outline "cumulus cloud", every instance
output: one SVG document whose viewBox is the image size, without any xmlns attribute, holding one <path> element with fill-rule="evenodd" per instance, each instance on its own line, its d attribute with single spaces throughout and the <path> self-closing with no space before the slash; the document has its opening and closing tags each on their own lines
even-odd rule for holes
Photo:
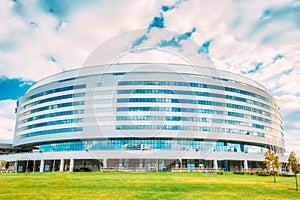
<svg viewBox="0 0 300 200">
<path fill-rule="evenodd" d="M 2 26 L 0 26 L 0 76 L 37 81 L 47 76 L 69 69 L 80 67 L 95 48 L 118 35 L 137 29 L 144 30 L 130 37 L 130 42 L 126 46 L 121 40 L 119 45 L 123 45 L 125 54 L 114 56 L 114 62 L 135 62 L 148 61 L 188 63 L 189 59 L 201 65 L 202 58 L 209 58 L 212 62 L 208 65 L 244 75 L 257 81 L 266 87 L 270 93 L 276 97 L 282 110 L 287 142 L 296 147 L 300 142 L 296 136 L 296 124 L 299 120 L 294 117 L 300 109 L 300 44 L 298 40 L 300 34 L 299 15 L 300 6 L 298 1 L 279 0 L 269 1 L 240 1 L 228 0 L 220 1 L 216 0 L 208 1 L 189 0 L 151 1 L 117 1 L 113 3 L 109 1 L 90 1 L 82 3 L 82 1 L 50 1 L 46 0 L 36 1 L 17 1 L 3 0 L 0 5 L 0 15 Z M 14 106 L 1 100 L 1 108 L 9 110 Z M 1 128 L 4 134 L 10 121 L 7 121 Z M 158 32 L 164 28 L 169 31 L 166 35 Z M 117 46 L 107 46 L 110 50 L 114 50 Z M 107 58 L 103 55 L 103 61 L 112 61 Z M 179 49 L 189 49 L 183 54 Z M 197 45 L 190 45 L 191 40 Z"/>
<path fill-rule="evenodd" d="M 5 101 L 0 101 L 0 119 L 1 123 L 0 130 L 0 142 L 3 143 L 11 143 L 13 139 L 14 130 L 15 124 L 15 113 L 14 113 L 16 105 L 16 101 L 14 100 L 3 100 Z"/>
<path fill-rule="evenodd" d="M 279 104 L 282 111 L 283 112 L 288 112 L 300 109 L 300 97 L 293 95 L 284 95 L 280 96 L 274 96 L 277 101 Z"/>
<path fill-rule="evenodd" d="M 15 8 L 17 3 L 7 0 L 1 5 L 0 10 L 1 19 L 6 19 L 0 30 L 0 75 L 5 75 L 9 77 L 22 77 L 23 79 L 36 81 L 44 77 L 69 69 L 80 67 L 91 51 L 104 41 L 121 32 L 135 29 L 145 27 L 145 20 L 150 22 L 160 9 L 161 4 L 142 1 L 136 1 L 133 5 L 121 0 L 116 7 L 106 2 L 93 2 L 88 6 L 84 6 L 63 16 L 58 16 L 54 12 L 45 12 L 36 1 L 22 4 L 21 14 L 15 14 Z M 145 7 L 147 7 L 147 13 L 143 12 Z"/>
<path fill-rule="evenodd" d="M 299 156 L 300 153 L 299 148 L 299 140 L 294 138 L 299 138 L 299 129 L 295 130 L 290 130 L 287 132 L 286 133 L 285 144 L 287 156 L 290 152 L 294 151 Z"/>
</svg>

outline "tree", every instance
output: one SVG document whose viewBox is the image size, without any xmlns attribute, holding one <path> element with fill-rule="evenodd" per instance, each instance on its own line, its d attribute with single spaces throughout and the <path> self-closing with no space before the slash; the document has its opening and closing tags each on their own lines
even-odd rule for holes
<svg viewBox="0 0 300 200">
<path fill-rule="evenodd" d="M 274 152 L 269 149 L 270 150 L 267 150 L 264 154 L 265 158 L 264 162 L 265 166 L 270 172 L 273 175 L 274 179 L 274 183 L 276 183 L 276 178 L 275 176 L 277 172 L 274 170 L 277 169 L 280 167 L 281 167 L 281 162 L 280 164 L 279 158 Z"/>
<path fill-rule="evenodd" d="M 5 166 L 6 165 L 6 161 L 5 160 L 1 160 L 1 166 Z"/>
<path fill-rule="evenodd" d="M 288 159 L 287 168 L 292 170 L 295 176 L 296 184 L 296 191 L 298 191 L 298 185 L 297 178 L 297 174 L 300 173 L 300 165 L 297 160 L 296 155 L 294 152 L 291 152 Z"/>
</svg>

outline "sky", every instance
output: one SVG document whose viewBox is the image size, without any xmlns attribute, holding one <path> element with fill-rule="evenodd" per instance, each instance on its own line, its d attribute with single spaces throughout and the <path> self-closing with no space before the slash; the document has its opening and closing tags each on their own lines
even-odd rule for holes
<svg viewBox="0 0 300 200">
<path fill-rule="evenodd" d="M 24 94 L 28 88 L 41 79 L 59 72 L 84 66 L 89 56 L 98 48 L 113 50 L 119 48 L 118 55 L 103 56 L 103 62 L 141 62 L 146 61 L 187 63 L 186 56 L 192 54 L 208 58 L 216 68 L 243 75 L 256 81 L 265 86 L 271 95 L 277 99 L 282 113 L 283 125 L 285 136 L 287 153 L 293 151 L 300 155 L 300 25 L 300 0 L 250 0 L 209 0 L 169 0 L 165 1 L 141 0 L 114 0 L 110 1 L 98 0 L 1 0 L 0 7 L 0 143 L 12 143 L 15 123 L 15 105 L 18 97 Z M 181 53 L 188 46 L 190 51 L 185 54 Z M 188 56 L 189 61 L 194 59 Z M 192 46 L 187 44 L 192 41 Z"/>
</svg>

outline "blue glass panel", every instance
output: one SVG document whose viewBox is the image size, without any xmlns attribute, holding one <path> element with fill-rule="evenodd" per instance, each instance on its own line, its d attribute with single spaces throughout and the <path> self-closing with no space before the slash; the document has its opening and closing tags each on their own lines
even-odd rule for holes
<svg viewBox="0 0 300 200">
<path fill-rule="evenodd" d="M 59 108 L 74 106 L 78 106 L 86 104 L 85 103 L 85 101 L 77 101 L 75 102 L 70 102 L 58 104 L 51 105 L 38 108 L 30 110 L 31 111 L 27 111 L 22 114 L 19 115 L 22 116 L 26 116 L 26 115 L 38 112 L 40 112 L 45 110 L 49 110 Z"/>
<path fill-rule="evenodd" d="M 184 112 L 197 113 L 208 114 L 225 115 L 234 117 L 245 118 L 250 119 L 250 118 L 257 121 L 264 122 L 271 124 L 274 123 L 275 125 L 275 121 L 271 123 L 271 120 L 264 118 L 246 114 L 234 112 L 230 112 L 218 110 L 206 109 L 189 108 L 171 107 L 118 107 L 116 108 L 117 112 L 130 112 L 147 111 L 166 112 Z"/>
<path fill-rule="evenodd" d="M 24 123 L 29 122 L 34 120 L 38 120 L 41 119 L 54 117 L 61 116 L 71 115 L 80 114 L 84 114 L 84 110 L 82 109 L 78 110 L 73 110 L 57 112 L 45 114 L 32 117 L 28 118 L 25 119 L 18 122 L 18 125 Z"/>
<path fill-rule="evenodd" d="M 70 94 L 58 96 L 48 98 L 33 102 L 28 104 L 22 107 L 24 108 L 24 109 L 28 107 L 35 106 L 33 105 L 38 105 L 44 103 L 54 101 L 65 99 L 80 97 L 82 97 L 86 95 L 86 93 L 77 93 L 73 94 Z"/>
<path fill-rule="evenodd" d="M 217 85 L 205 84 L 201 83 L 187 82 L 176 82 L 158 81 L 119 81 L 118 84 L 119 86 L 130 85 L 159 85 L 178 86 L 189 87 L 206 88 L 218 90 L 228 91 L 242 94 L 258 98 L 259 99 L 261 99 L 267 102 L 271 102 L 267 98 L 258 94 L 257 94 L 243 90 L 238 89 L 234 88 L 221 86 Z"/>
<path fill-rule="evenodd" d="M 50 126 L 62 124 L 79 123 L 84 121 L 83 118 L 75 118 L 73 119 L 68 119 L 60 120 L 45 122 L 34 124 L 33 124 L 19 128 L 18 131 L 26 130 L 30 129 L 35 128 L 46 126 Z"/>
<path fill-rule="evenodd" d="M 127 90 L 119 90 L 118 89 L 117 94 L 172 94 L 185 95 L 202 96 L 219 98 L 228 99 L 238 101 L 245 102 L 265 108 L 270 109 L 270 108 L 271 107 L 266 104 L 256 101 L 240 97 L 228 95 L 214 93 L 204 92 L 195 91 L 175 90 L 171 90 L 151 89 L 137 89 L 133 90 L 129 89 Z"/>
<path fill-rule="evenodd" d="M 38 93 L 30 96 L 26 98 L 26 101 L 39 97 L 54 93 L 56 93 L 66 91 L 80 89 L 86 88 L 86 85 L 84 84 L 80 85 L 75 85 L 69 86 L 58 88 L 53 89 Z M 64 81 L 60 81 L 58 82 L 62 82 Z"/>
<path fill-rule="evenodd" d="M 54 134 L 70 132 L 74 132 L 83 131 L 83 128 L 81 127 L 69 127 L 71 128 L 66 128 L 54 129 L 39 131 L 27 133 L 19 136 L 19 139 L 23 139 L 25 138 L 39 136 L 43 135 Z"/>
<path fill-rule="evenodd" d="M 148 151 L 155 150 L 186 151 L 196 151 L 207 150 L 225 152 L 223 151 L 242 152 L 246 152 L 250 148 L 258 153 L 262 153 L 267 149 L 262 146 L 251 144 L 234 142 L 220 141 L 209 141 L 185 139 L 170 139 L 156 138 L 158 139 L 150 138 L 132 138 L 120 139 L 116 138 L 114 139 L 99 140 L 85 141 L 76 141 L 64 142 L 49 144 L 44 144 L 39 146 L 39 150 L 42 152 L 63 151 L 83 151 L 90 150 L 88 151 L 99 150 L 121 150 Z"/>
<path fill-rule="evenodd" d="M 267 116 L 271 116 L 271 113 L 269 112 L 258 109 L 252 107 L 235 104 L 221 102 L 217 102 L 204 100 L 200 100 L 182 99 L 178 99 L 160 98 L 118 98 L 117 101 L 117 103 L 128 103 L 135 102 L 133 103 L 140 102 L 145 102 L 162 103 L 166 103 L 170 102 L 173 103 L 192 104 L 206 105 L 223 107 L 227 107 L 235 109 L 244 110 L 261 114 Z M 277 117 L 273 115 L 272 115 L 272 116 Z"/>
</svg>

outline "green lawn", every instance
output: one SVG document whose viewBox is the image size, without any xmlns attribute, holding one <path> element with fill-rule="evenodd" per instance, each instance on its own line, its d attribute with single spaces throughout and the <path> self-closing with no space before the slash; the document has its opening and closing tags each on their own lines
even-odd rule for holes
<svg viewBox="0 0 300 200">
<path fill-rule="evenodd" d="M 220 175 L 215 174 L 195 173 L 135 173 L 113 172 L 76 172 L 72 173 L 66 172 L 63 173 L 56 172 L 52 173 L 18 173 L 0 174 L 0 199 L 99 199 L 125 199 L 129 200 L 134 199 L 193 199 L 260 199 L 300 199 L 300 192 L 295 192 L 295 181 L 294 177 L 277 177 L 277 183 L 273 183 L 273 177 L 262 177 L 254 175 L 238 175 L 227 173 Z"/>
</svg>

